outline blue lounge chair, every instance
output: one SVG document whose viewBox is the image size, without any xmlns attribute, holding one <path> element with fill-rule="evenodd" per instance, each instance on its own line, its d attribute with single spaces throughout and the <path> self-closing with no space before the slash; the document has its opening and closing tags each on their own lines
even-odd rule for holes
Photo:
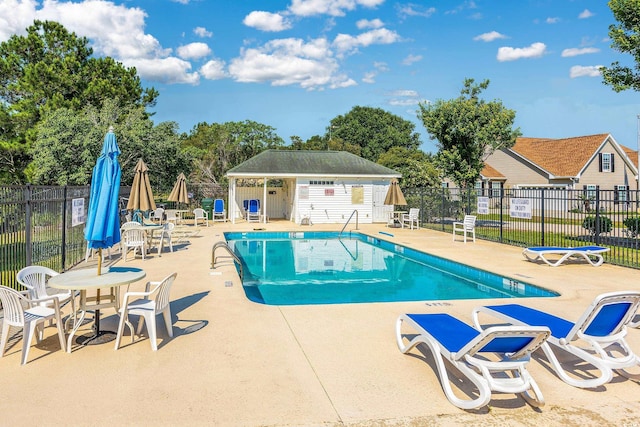
<svg viewBox="0 0 640 427">
<path fill-rule="evenodd" d="M 223 199 L 216 199 L 214 202 L 213 210 L 212 215 L 212 219 L 214 222 L 219 221 L 226 222 L 227 218 L 226 216 L 226 212 Z"/>
<path fill-rule="evenodd" d="M 247 222 L 260 222 L 260 205 L 259 200 L 255 199 L 251 199 L 248 204 L 247 217 Z"/>
<path fill-rule="evenodd" d="M 544 400 L 537 384 L 526 369 L 531 353 L 537 349 L 549 335 L 549 329 L 545 327 L 529 327 L 499 326 L 480 331 L 447 314 L 404 314 L 399 317 L 396 323 L 396 334 L 397 344 L 401 352 L 406 354 L 418 344 L 425 343 L 433 354 L 442 387 L 447 399 L 456 406 L 463 409 L 471 409 L 483 407 L 489 403 L 492 391 L 521 394 L 532 406 L 540 407 L 544 405 Z M 479 394 L 475 399 L 462 399 L 456 396 L 452 389 L 445 364 L 445 359 L 451 363 L 477 387 Z M 403 322 L 418 332 L 405 346 L 402 330 Z"/>
<path fill-rule="evenodd" d="M 631 349 L 625 339 L 626 327 L 637 311 L 640 304 L 640 292 L 630 291 L 606 293 L 598 296 L 575 323 L 553 315 L 517 304 L 498 305 L 474 308 L 472 315 L 475 326 L 480 329 L 479 313 L 486 313 L 515 325 L 546 326 L 551 330 L 551 335 L 541 347 L 554 370 L 561 379 L 572 386 L 584 388 L 597 387 L 611 381 L 614 369 L 629 378 L 637 378 L 623 369 L 640 365 L 640 359 Z M 600 370 L 600 376 L 596 377 L 587 372 L 582 376 L 588 376 L 592 378 L 578 378 L 568 375 L 553 349 L 558 348 L 566 351 Z"/>
<path fill-rule="evenodd" d="M 578 258 L 582 258 L 594 266 L 600 266 L 604 261 L 602 253 L 609 251 L 610 249 L 606 247 L 596 246 L 583 246 L 581 247 L 531 247 L 523 250 L 523 255 L 530 261 L 534 261 L 539 259 L 551 266 L 556 267 L 558 266 L 571 257 Z M 547 259 L 548 255 L 560 256 L 560 258 L 554 261 Z"/>
</svg>

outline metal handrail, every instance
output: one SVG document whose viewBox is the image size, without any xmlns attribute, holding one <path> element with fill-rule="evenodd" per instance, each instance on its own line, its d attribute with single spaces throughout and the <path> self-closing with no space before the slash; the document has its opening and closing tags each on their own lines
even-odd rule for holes
<svg viewBox="0 0 640 427">
<path fill-rule="evenodd" d="M 344 230 L 350 221 L 354 214 L 356 215 L 356 228 L 354 229 L 358 230 L 358 211 L 357 209 L 353 211 L 343 227 L 339 234 L 339 238 L 341 236 Z"/>
<path fill-rule="evenodd" d="M 211 269 L 215 268 L 216 259 L 215 254 L 216 249 L 221 248 L 225 248 L 227 251 L 238 265 L 240 270 L 240 276 L 241 282 L 243 279 L 243 268 L 242 263 L 239 258 L 231 249 L 226 242 L 222 241 L 218 241 L 213 245 L 212 252 L 212 256 Z"/>
</svg>

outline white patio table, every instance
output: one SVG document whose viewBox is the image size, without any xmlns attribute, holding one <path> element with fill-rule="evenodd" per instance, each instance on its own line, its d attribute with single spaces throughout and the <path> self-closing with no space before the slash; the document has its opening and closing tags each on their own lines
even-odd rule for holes
<svg viewBox="0 0 640 427">
<path fill-rule="evenodd" d="M 99 344 L 115 340 L 115 331 L 100 331 L 100 310 L 104 308 L 113 308 L 118 312 L 120 301 L 120 286 L 129 284 L 143 279 L 146 275 L 143 269 L 128 267 L 107 267 L 102 269 L 102 274 L 98 275 L 96 268 L 88 269 L 72 270 L 50 278 L 47 284 L 53 288 L 80 291 L 80 303 L 74 316 L 74 325 L 67 342 L 67 352 L 71 352 L 71 346 L 74 335 L 84 320 L 87 311 L 95 309 L 95 317 L 94 334 L 90 336 L 84 336 L 78 337 L 77 343 L 83 345 Z M 97 290 L 96 296 L 87 297 L 87 290 Z M 105 295 L 100 295 L 101 288 L 109 288 L 109 293 Z"/>
</svg>

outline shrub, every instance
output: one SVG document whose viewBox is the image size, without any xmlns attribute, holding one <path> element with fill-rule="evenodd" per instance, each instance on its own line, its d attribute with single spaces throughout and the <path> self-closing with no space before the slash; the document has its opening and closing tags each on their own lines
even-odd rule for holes
<svg viewBox="0 0 640 427">
<path fill-rule="evenodd" d="M 640 233 L 640 216 L 631 216 L 626 218 L 623 222 L 624 225 L 627 229 L 627 233 L 630 237 L 634 238 L 638 236 Z"/>
<path fill-rule="evenodd" d="M 613 224 L 611 219 L 605 216 L 599 216 L 599 232 L 604 233 L 611 232 Z M 596 216 L 588 216 L 583 219 L 582 227 L 590 231 L 591 235 L 595 235 L 596 231 Z"/>
</svg>

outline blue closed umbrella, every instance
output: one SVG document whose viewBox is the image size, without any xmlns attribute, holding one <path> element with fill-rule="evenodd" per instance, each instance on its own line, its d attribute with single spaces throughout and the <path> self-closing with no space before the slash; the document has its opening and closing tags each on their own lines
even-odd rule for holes
<svg viewBox="0 0 640 427">
<path fill-rule="evenodd" d="M 98 249 L 108 248 L 119 242 L 121 238 L 120 233 L 119 206 L 118 202 L 121 176 L 121 169 L 117 158 L 120 153 L 115 135 L 111 126 L 105 137 L 102 152 L 97 161 L 92 173 L 91 189 L 85 231 L 85 238 L 88 242 L 89 248 Z M 102 256 L 100 252 L 98 259 L 98 274 L 100 274 Z"/>
</svg>

